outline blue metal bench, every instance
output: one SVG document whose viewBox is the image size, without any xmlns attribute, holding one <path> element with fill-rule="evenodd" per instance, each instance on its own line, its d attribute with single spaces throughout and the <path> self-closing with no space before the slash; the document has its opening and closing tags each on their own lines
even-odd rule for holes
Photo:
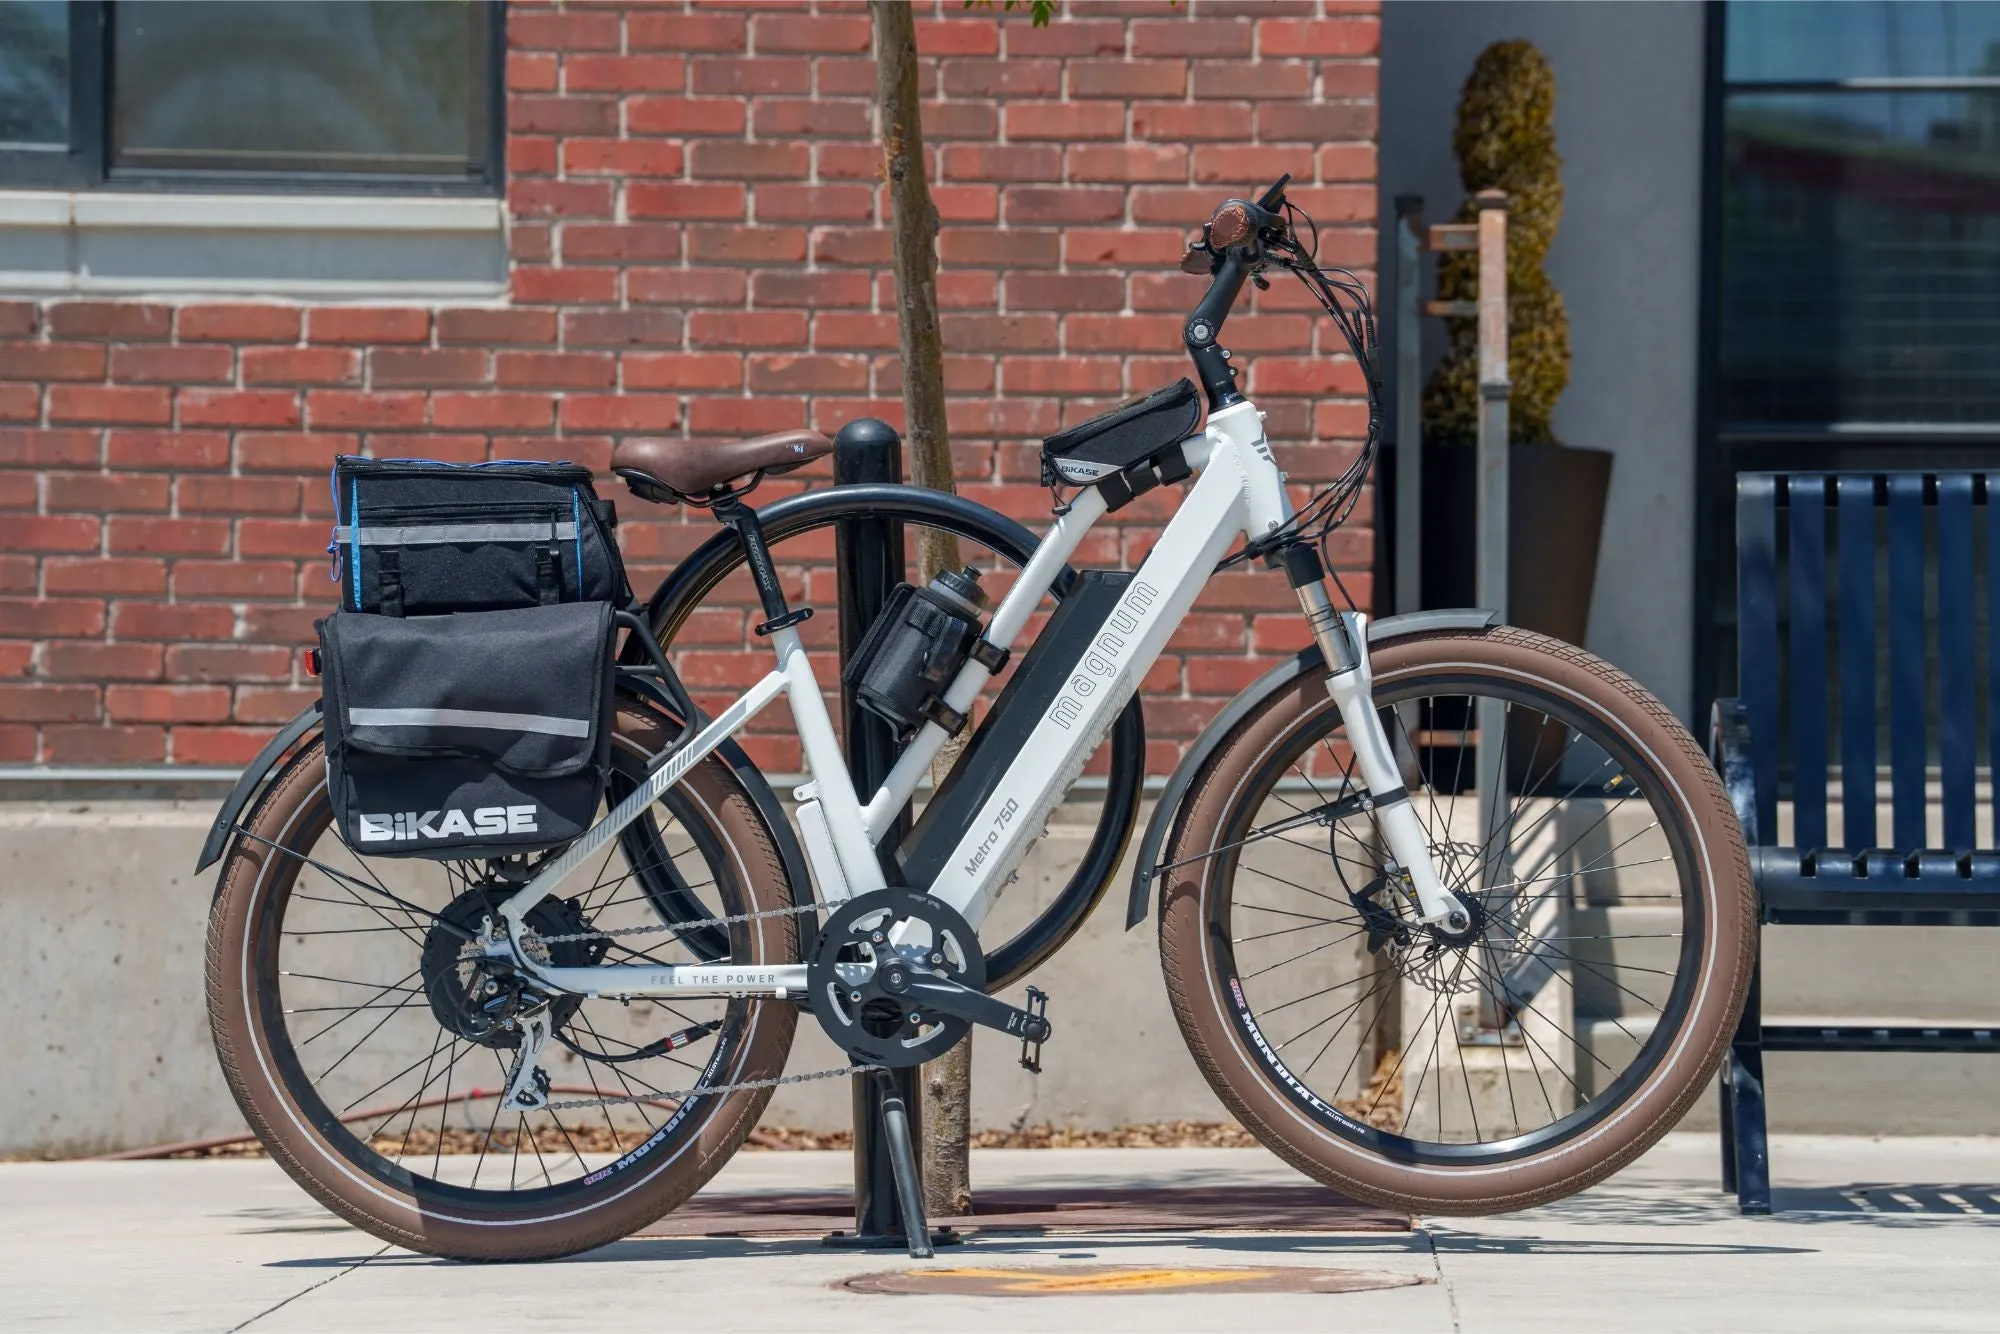
<svg viewBox="0 0 2000 1334">
<path fill-rule="evenodd" d="M 1738 696 L 1715 705 L 1711 749 L 1743 826 L 1760 903 L 1760 924 L 2000 926 L 2000 853 L 1977 846 L 1975 788 L 1981 678 L 1975 650 L 1981 600 L 1985 605 L 1986 766 L 1990 775 L 2000 750 L 2000 544 L 2000 473 L 1741 473 L 1737 487 Z M 1765 1025 L 1755 976 L 1721 1079 L 1723 1181 L 1745 1214 L 1771 1211 L 1763 1065 L 1764 1051 L 2000 1052 L 2000 1027 Z M 1887 695 L 1890 846 L 1879 846 L 1877 807 L 1879 702 Z M 1836 767 L 1841 776 L 1841 834 L 1835 843 L 1828 830 L 1828 777 Z M 1934 775 L 1941 795 L 1942 838 L 1934 845 L 1927 831 L 1927 780 Z M 1788 847 L 1778 844 L 1781 773 L 1788 778 L 1794 825 Z"/>
</svg>

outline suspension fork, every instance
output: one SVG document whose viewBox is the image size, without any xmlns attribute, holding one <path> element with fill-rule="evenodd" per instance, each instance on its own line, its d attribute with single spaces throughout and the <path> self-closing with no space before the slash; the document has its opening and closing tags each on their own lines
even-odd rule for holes
<svg viewBox="0 0 2000 1334">
<path fill-rule="evenodd" d="M 1359 612 L 1336 613 L 1320 576 L 1295 583 L 1295 591 L 1326 663 L 1333 669 L 1325 685 L 1338 706 L 1360 774 L 1372 802 L 1372 812 L 1395 861 L 1392 874 L 1399 871 L 1420 910 L 1420 923 L 1456 933 L 1471 925 L 1464 903 L 1446 889 L 1432 862 L 1429 841 L 1412 805 L 1389 739 L 1372 700 L 1372 673 L 1367 644 L 1367 618 Z"/>
</svg>

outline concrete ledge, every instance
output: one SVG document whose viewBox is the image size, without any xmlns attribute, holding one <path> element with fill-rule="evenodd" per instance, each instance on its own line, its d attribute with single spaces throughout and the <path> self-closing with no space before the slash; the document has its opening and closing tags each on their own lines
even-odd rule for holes
<svg viewBox="0 0 2000 1334">
<path fill-rule="evenodd" d="M 0 190 L 0 227 L 161 228 L 335 231 L 500 233 L 505 228 L 504 202 L 497 198 L 460 197 L 216 194 L 152 192 Z"/>
<path fill-rule="evenodd" d="M 185 194 L 154 192 L 0 190 L 0 290 L 41 296 L 63 293 L 174 297 L 216 295 L 362 300 L 483 300 L 506 295 L 506 213 L 501 199 L 364 196 Z"/>
<path fill-rule="evenodd" d="M 0 1010 L 9 1015 L 9 1078 L 0 1085 L 0 1154 L 86 1154 L 238 1130 L 242 1122 L 217 1070 L 204 1012 L 202 956 L 214 871 L 197 876 L 192 867 L 220 795 L 191 795 L 181 800 L 116 801 L 64 794 L 57 800 L 0 802 L 0 899 L 7 927 L 0 935 Z M 1032 979 L 1051 994 L 1056 1033 L 1040 1077 L 1018 1069 L 1016 1045 L 990 1035 L 975 1042 L 974 1123 L 983 1128 L 1045 1123 L 1096 1130 L 1145 1121 L 1222 1119 L 1223 1112 L 1185 1050 L 1167 1003 L 1153 927 L 1122 930 L 1122 879 L 1073 942 Z M 1991 936 L 1975 931 L 1858 931 L 1839 927 L 1767 931 L 1766 1004 L 1769 1012 L 1861 1017 L 1975 1013 L 1982 998 L 2000 1004 L 1990 977 Z M 1972 1056 L 1779 1053 L 1767 1059 L 1773 1129 L 1899 1133 L 2000 1131 L 2000 1061 Z M 1059 815 L 995 914 L 993 937 L 1016 927 L 1057 892 L 1088 840 L 1083 822 Z M 767 1118 L 771 1123 L 835 1130 L 850 1123 L 849 1080 L 835 1079 L 781 1089 Z M 793 1051 L 792 1071 L 824 1069 L 844 1063 L 816 1026 L 805 1023 Z M 1686 1122 L 1690 1128 L 1713 1126 L 1716 1100 L 1704 1095 Z"/>
</svg>

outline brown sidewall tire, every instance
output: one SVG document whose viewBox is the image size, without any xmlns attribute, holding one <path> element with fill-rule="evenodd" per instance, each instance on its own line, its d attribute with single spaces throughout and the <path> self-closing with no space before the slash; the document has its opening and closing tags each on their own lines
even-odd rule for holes
<svg viewBox="0 0 2000 1334">
<path fill-rule="evenodd" d="M 271 870 L 286 854 L 239 837 L 225 862 L 212 908 L 206 955 L 208 1018 L 225 1077 L 250 1127 L 285 1171 L 328 1209 L 379 1238 L 417 1251 L 463 1259 L 532 1259 L 576 1253 L 621 1238 L 677 1207 L 709 1180 L 752 1130 L 774 1091 L 767 1088 L 734 1093 L 709 1108 L 696 1129 L 679 1131 L 651 1149 L 633 1149 L 610 1176 L 525 1209 L 475 1208 L 416 1187 L 400 1187 L 358 1167 L 312 1128 L 275 1072 L 256 981 L 257 932 L 277 881 Z M 790 907 L 791 888 L 769 827 L 728 768 L 712 757 L 690 770 L 680 788 L 709 815 L 716 839 L 733 854 L 745 911 Z M 326 819 L 325 764 L 317 737 L 280 773 L 246 817 L 244 826 L 280 843 L 300 823 Z M 719 1079 L 730 1083 L 771 1078 L 783 1073 L 798 1015 L 790 1003 L 738 1000 L 746 1016 Z M 753 963 L 797 961 L 796 918 L 775 917 L 748 922 Z M 659 714 L 627 698 L 620 698 L 619 740 L 656 752 L 673 734 Z"/>
<path fill-rule="evenodd" d="M 1208 928 L 1230 859 L 1210 856 L 1253 774 L 1286 739 L 1333 708 L 1321 677 L 1311 674 L 1239 724 L 1197 777 L 1182 808 L 1166 863 L 1203 858 L 1170 875 L 1161 901 L 1161 944 L 1168 995 L 1193 1057 L 1221 1100 L 1265 1145 L 1309 1176 L 1371 1203 L 1443 1214 L 1495 1214 L 1568 1196 L 1609 1176 L 1641 1154 L 1678 1122 L 1712 1077 L 1732 1036 L 1749 981 L 1755 953 L 1755 900 L 1742 835 L 1715 772 L 1690 734 L 1656 698 L 1618 670 L 1576 647 L 1519 629 L 1500 629 L 1396 639 L 1371 655 L 1377 691 L 1434 671 L 1472 671 L 1564 697 L 1610 726 L 1652 765 L 1689 832 L 1705 931 L 1694 994 L 1684 1021 L 1646 1084 L 1623 1104 L 1571 1138 L 1523 1158 L 1469 1166 L 1436 1166 L 1391 1160 L 1315 1120 L 1277 1088 L 1234 1022 Z"/>
</svg>

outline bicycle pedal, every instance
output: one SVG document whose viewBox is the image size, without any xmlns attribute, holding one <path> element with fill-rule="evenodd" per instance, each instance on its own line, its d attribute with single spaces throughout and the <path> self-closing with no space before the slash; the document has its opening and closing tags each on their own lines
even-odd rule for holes
<svg viewBox="0 0 2000 1334">
<path fill-rule="evenodd" d="M 1038 1075 L 1041 1071 L 1041 1047 L 1051 1031 L 1045 1017 L 1049 995 L 1034 986 L 1028 986 L 1026 996 L 1026 1012 L 1035 1022 L 1023 1026 L 1022 1048 L 1019 1062 L 1022 1068 Z"/>
</svg>

